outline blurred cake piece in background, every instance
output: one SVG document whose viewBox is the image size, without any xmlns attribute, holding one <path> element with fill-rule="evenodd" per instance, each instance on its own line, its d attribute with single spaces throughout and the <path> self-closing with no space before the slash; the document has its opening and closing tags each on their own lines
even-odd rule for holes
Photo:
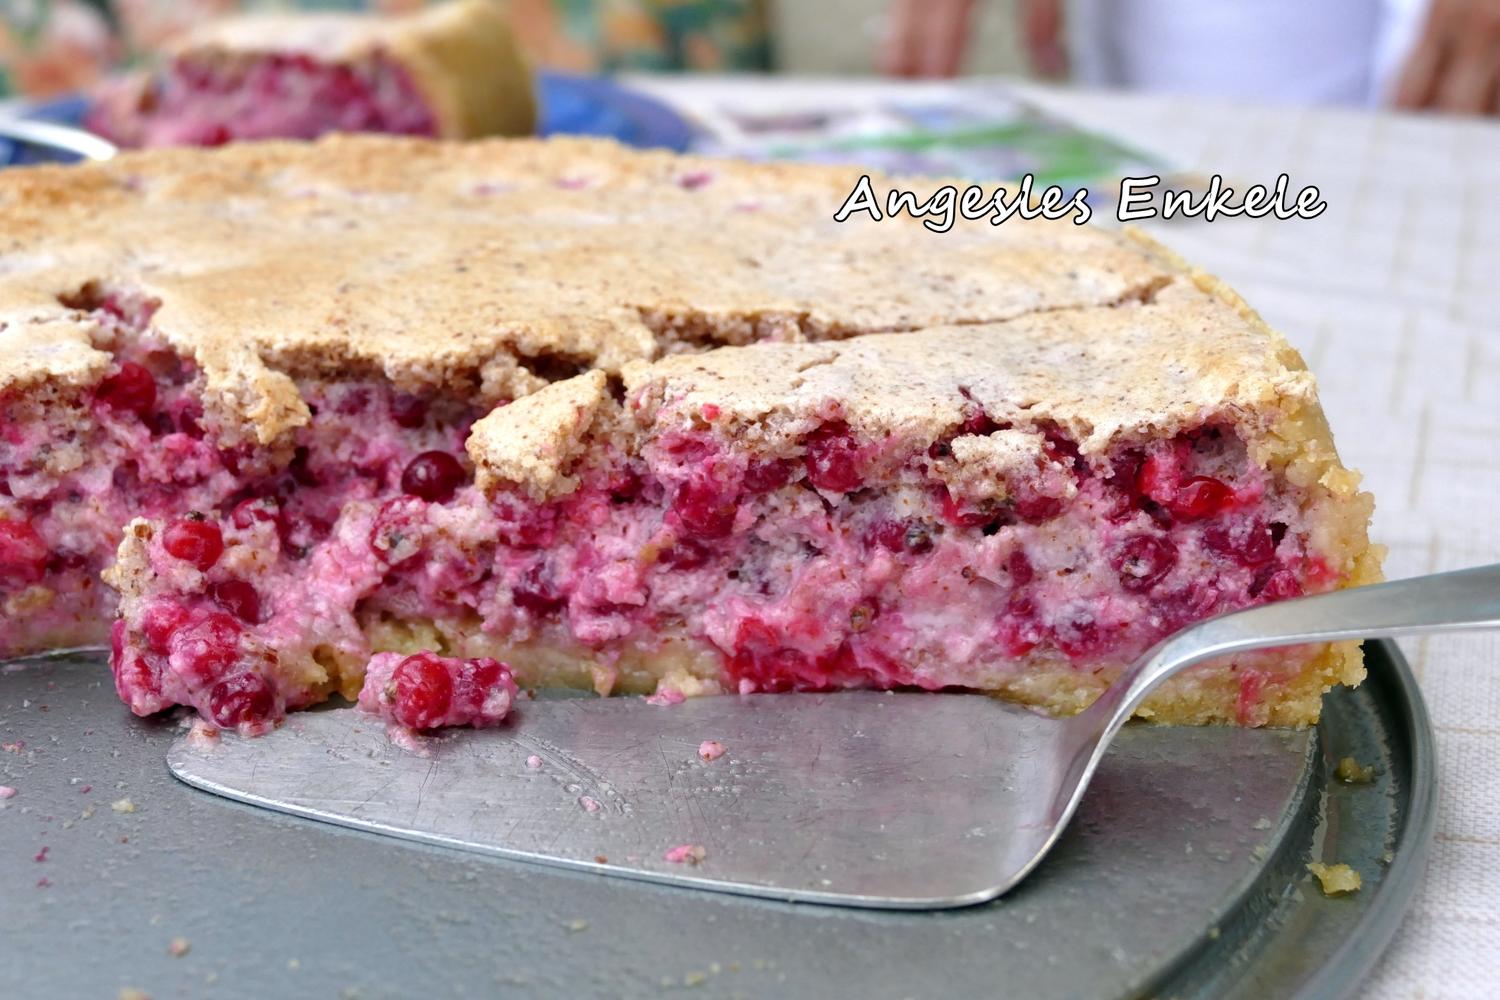
<svg viewBox="0 0 1500 1000">
<path fill-rule="evenodd" d="M 355 13 L 287 12 L 242 15 L 209 22 L 185 35 L 152 72 L 111 83 L 99 91 L 85 123 L 93 131 L 124 147 L 211 146 L 237 140 L 316 137 L 329 132 L 372 132 L 453 138 L 527 134 L 535 130 L 536 108 L 530 74 L 509 29 L 503 5 L 493 0 L 459 0 L 397 17 Z"/>
</svg>

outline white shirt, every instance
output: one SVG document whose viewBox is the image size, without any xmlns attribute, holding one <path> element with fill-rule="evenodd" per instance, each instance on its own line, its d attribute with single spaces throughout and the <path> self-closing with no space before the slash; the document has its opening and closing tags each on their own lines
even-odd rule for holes
<svg viewBox="0 0 1500 1000">
<path fill-rule="evenodd" d="M 1427 0 L 1072 0 L 1067 20 L 1074 78 L 1088 84 L 1212 96 L 1304 103 L 1378 104 L 1387 98 L 1418 36 L 1426 13 Z"/>
</svg>

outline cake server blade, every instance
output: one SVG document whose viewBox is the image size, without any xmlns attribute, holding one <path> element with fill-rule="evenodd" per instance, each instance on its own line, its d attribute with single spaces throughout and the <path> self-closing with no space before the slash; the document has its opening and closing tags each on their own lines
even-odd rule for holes
<svg viewBox="0 0 1500 1000">
<path fill-rule="evenodd" d="M 636 699 L 559 699 L 528 702 L 506 729 L 443 734 L 423 743 L 391 739 L 383 727 L 349 709 L 299 715 L 270 736 L 249 740 L 182 737 L 168 754 L 172 771 L 187 782 L 234 798 L 329 822 L 493 854 L 705 888 L 795 900 L 883 908 L 943 908 L 992 900 L 1026 877 L 1058 841 L 1120 729 L 1158 684 L 1195 663 L 1236 652 L 1313 642 L 1500 627 L 1500 564 L 1279 602 L 1208 619 L 1164 640 L 1125 670 L 1090 707 L 1068 719 L 1053 720 L 979 695 L 857 692 L 709 697 L 661 707 Z M 1203 802 L 1235 792 L 1260 763 L 1211 757 L 1203 748 L 1240 746 L 1258 734 L 1210 729 L 1188 771 L 1206 783 Z M 706 740 L 725 747 L 721 758 L 702 760 Z M 1143 810 L 1162 796 L 1139 795 Z"/>
<path fill-rule="evenodd" d="M 178 739 L 168 754 L 172 773 L 190 784 L 237 800 L 329 823 L 487 854 L 636 878 L 781 899 L 896 909 L 946 908 L 990 900 L 1017 881 L 1051 831 L 1044 791 L 1056 783 L 1057 761 L 1045 752 L 1059 723 L 984 696 L 969 694 L 844 692 L 710 697 L 657 707 L 636 698 L 546 698 L 523 702 L 507 725 L 493 730 L 446 732 L 412 746 L 390 740 L 382 722 L 349 708 L 301 713 L 264 738 Z M 1110 799 L 1121 803 L 1186 800 L 1207 803 L 1201 822 L 1235 838 L 1285 812 L 1302 775 L 1308 742 L 1306 733 L 1142 727 L 1122 734 L 1106 768 Z M 724 756 L 706 762 L 698 755 L 705 739 L 722 744 Z M 1225 774 L 1233 775 L 1233 795 L 1225 794 Z"/>
</svg>

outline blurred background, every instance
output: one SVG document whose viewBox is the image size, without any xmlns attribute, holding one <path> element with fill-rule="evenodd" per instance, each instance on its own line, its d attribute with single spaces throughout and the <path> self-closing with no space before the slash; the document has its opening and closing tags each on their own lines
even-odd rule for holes
<svg viewBox="0 0 1500 1000">
<path fill-rule="evenodd" d="M 734 71 L 796 74 L 925 77 L 983 74 L 1067 80 L 1087 85 L 1311 103 L 1382 104 L 1492 115 L 1500 105 L 1500 0 L 884 0 L 509 0 L 506 6 L 514 30 L 534 65 L 570 71 Z M 52 96 L 87 88 L 118 68 L 139 64 L 191 26 L 238 9 L 283 6 L 401 13 L 423 6 L 422 0 L 304 0 L 296 5 L 255 0 L 0 0 L 0 93 Z"/>
</svg>

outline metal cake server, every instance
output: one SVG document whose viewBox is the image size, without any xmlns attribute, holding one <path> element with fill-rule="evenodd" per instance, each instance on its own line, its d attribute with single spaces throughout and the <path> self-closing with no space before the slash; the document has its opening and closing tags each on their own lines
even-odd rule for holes
<svg viewBox="0 0 1500 1000">
<path fill-rule="evenodd" d="M 1164 640 L 1129 668 L 1087 711 L 1059 721 L 979 695 L 864 692 L 723 696 L 658 707 L 634 698 L 545 698 L 522 704 L 514 721 L 497 730 L 442 733 L 414 747 L 391 742 L 380 722 L 349 709 L 302 713 L 268 736 L 253 739 L 181 737 L 168 751 L 171 772 L 191 785 L 238 800 L 334 824 L 506 857 L 694 887 L 781 899 L 886 909 L 939 909 L 981 903 L 1003 895 L 1033 871 L 1064 831 L 1113 738 L 1151 690 L 1179 670 L 1221 654 L 1300 643 L 1500 627 L 1500 565 L 1398 581 L 1262 606 L 1205 621 Z M 1213 739 L 1191 741 L 1210 795 L 1223 792 L 1263 766 L 1286 769 L 1286 742 L 1277 756 L 1268 731 L 1194 730 Z M 708 739 L 724 745 L 723 757 L 703 761 L 697 750 Z"/>
</svg>

